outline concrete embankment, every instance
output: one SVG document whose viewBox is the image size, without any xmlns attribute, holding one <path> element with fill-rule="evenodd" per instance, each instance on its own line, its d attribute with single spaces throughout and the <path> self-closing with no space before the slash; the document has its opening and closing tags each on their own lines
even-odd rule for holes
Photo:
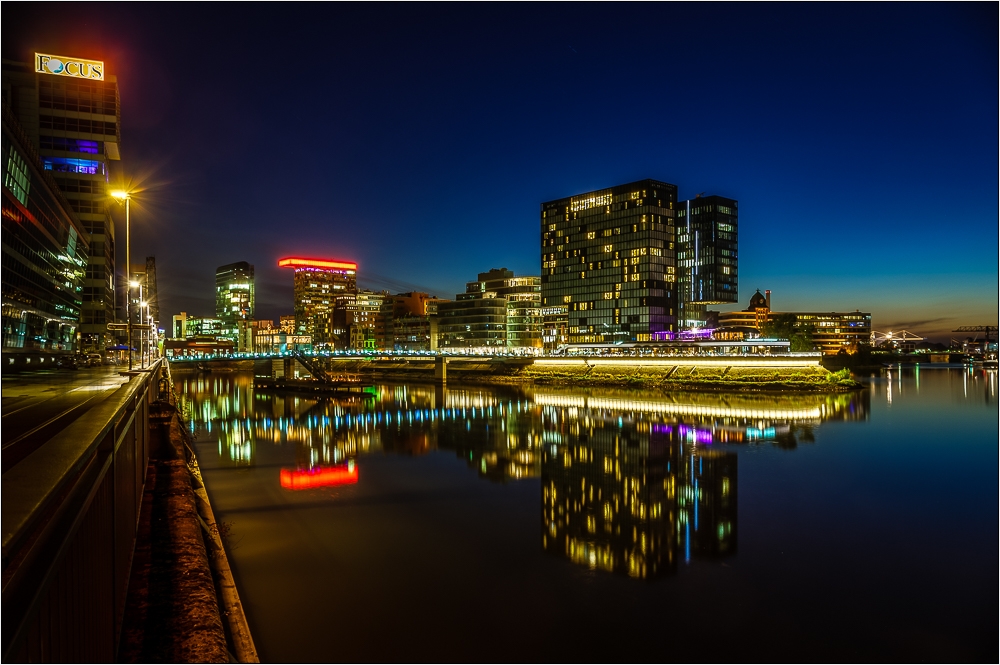
<svg viewBox="0 0 1000 665">
<path fill-rule="evenodd" d="M 449 358 L 447 362 L 447 382 L 586 386 L 640 386 L 679 390 L 769 390 L 836 391 L 850 390 L 859 387 L 846 372 L 833 373 L 822 367 L 818 356 L 801 357 L 637 358 L 499 358 L 495 359 Z M 355 359 L 330 358 L 322 359 L 323 368 L 333 375 L 353 375 L 375 381 L 435 381 L 435 361 L 434 357 L 395 357 L 389 358 Z"/>
<path fill-rule="evenodd" d="M 219 525 L 215 522 L 193 453 L 188 445 L 180 417 L 170 404 L 156 403 L 151 407 L 151 450 L 119 650 L 119 662 L 259 662 L 235 588 L 223 545 Z"/>
</svg>

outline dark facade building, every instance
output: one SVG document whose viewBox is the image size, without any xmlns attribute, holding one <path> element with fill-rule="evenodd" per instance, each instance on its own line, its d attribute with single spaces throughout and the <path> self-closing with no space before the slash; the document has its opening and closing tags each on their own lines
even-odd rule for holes
<svg viewBox="0 0 1000 665">
<path fill-rule="evenodd" d="M 421 292 L 408 292 L 392 296 L 387 302 L 391 299 L 391 307 L 384 307 L 380 317 L 380 326 L 387 331 L 383 349 L 399 351 L 437 351 L 438 335 L 438 310 L 441 303 L 449 301 Z"/>
<path fill-rule="evenodd" d="M 543 203 L 541 207 L 542 307 L 566 305 L 568 309 L 568 340 L 570 344 L 609 343 L 665 339 L 677 331 L 678 300 L 675 237 L 677 186 L 653 180 L 645 180 Z"/>
<path fill-rule="evenodd" d="M 224 323 L 221 337 L 235 342 L 238 338 L 240 322 L 253 320 L 255 303 L 254 266 L 245 261 L 241 261 L 218 267 L 216 273 L 216 317 Z"/>
<path fill-rule="evenodd" d="M 680 202 L 677 212 L 677 253 L 680 324 L 682 329 L 706 327 L 706 305 L 736 303 L 738 298 L 737 248 L 738 244 L 738 204 L 735 200 L 713 195 Z"/>
<path fill-rule="evenodd" d="M 89 258 L 87 236 L 31 142 L 9 109 L 5 97 L 3 103 L 2 149 L 5 161 L 2 212 L 2 347 L 4 367 L 25 365 L 50 366 L 57 355 L 64 355 L 80 350 L 78 333 L 81 319 L 85 278 Z"/>
<path fill-rule="evenodd" d="M 102 351 L 111 340 L 107 326 L 114 321 L 116 308 L 115 229 L 108 205 L 109 163 L 120 158 L 120 103 L 116 77 L 107 74 L 103 62 L 35 54 L 31 64 L 3 60 L 3 99 L 20 123 L 30 142 L 40 155 L 45 170 L 50 172 L 87 236 L 90 251 L 82 295 L 83 305 L 79 330 L 83 349 Z"/>
<path fill-rule="evenodd" d="M 118 316 L 120 321 L 132 321 L 132 346 L 137 348 L 141 343 L 150 346 L 158 342 L 159 319 L 158 292 L 156 280 L 155 257 L 146 257 L 144 264 L 132 264 L 128 277 L 130 288 L 119 290 L 121 309 Z M 120 333 L 123 342 L 128 332 Z"/>
</svg>

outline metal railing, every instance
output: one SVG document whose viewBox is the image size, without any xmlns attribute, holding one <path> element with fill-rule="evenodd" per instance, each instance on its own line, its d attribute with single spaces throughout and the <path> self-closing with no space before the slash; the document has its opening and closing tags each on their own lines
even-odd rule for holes
<svg viewBox="0 0 1000 665">
<path fill-rule="evenodd" d="M 148 371 L 136 373 L 130 381 L 7 472 L 2 477 L 3 577 L 2 602 L 2 657 L 4 662 L 113 662 L 116 656 L 149 454 L 149 406 L 155 398 L 162 360 Z"/>
</svg>

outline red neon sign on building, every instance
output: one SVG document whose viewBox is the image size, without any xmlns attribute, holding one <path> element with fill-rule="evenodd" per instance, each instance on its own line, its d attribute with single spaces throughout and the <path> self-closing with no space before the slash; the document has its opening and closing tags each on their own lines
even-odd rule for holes
<svg viewBox="0 0 1000 665">
<path fill-rule="evenodd" d="M 314 259 L 295 257 L 287 257 L 279 260 L 278 265 L 280 267 L 329 269 L 340 270 L 357 270 L 357 263 L 324 259 Z"/>
</svg>

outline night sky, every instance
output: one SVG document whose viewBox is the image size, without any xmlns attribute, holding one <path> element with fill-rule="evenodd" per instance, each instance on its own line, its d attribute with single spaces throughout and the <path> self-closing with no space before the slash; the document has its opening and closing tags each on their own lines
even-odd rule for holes
<svg viewBox="0 0 1000 665">
<path fill-rule="evenodd" d="M 998 322 L 998 4 L 614 4 L 498 5 L 18 4 L 2 4 L 3 57 L 24 61 L 38 51 L 103 60 L 118 79 L 122 103 L 122 171 L 134 184 L 132 255 L 156 257 L 162 320 L 182 310 L 201 316 L 214 315 L 214 270 L 220 265 L 245 259 L 256 266 L 258 317 L 273 318 L 292 312 L 292 275 L 275 264 L 287 254 L 356 260 L 361 286 L 396 292 L 417 289 L 452 299 L 476 273 L 503 266 L 522 274 L 540 274 L 539 203 L 648 177 L 675 183 L 683 200 L 704 192 L 739 200 L 740 305 L 742 309 L 756 289 L 770 289 L 776 311 L 871 311 L 877 331 L 904 329 L 946 342 L 956 326 Z"/>
</svg>

